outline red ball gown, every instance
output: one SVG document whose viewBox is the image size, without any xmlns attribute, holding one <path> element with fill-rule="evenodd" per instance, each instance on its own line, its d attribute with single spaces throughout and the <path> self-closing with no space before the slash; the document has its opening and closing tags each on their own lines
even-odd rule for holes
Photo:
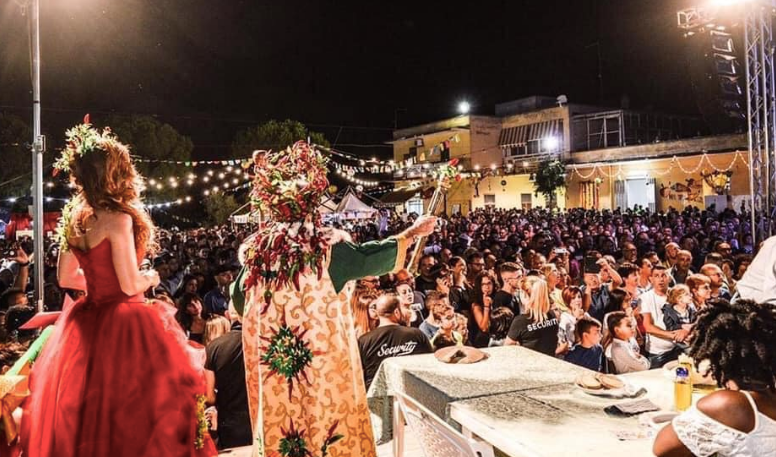
<svg viewBox="0 0 776 457">
<path fill-rule="evenodd" d="M 83 270 L 87 285 L 87 295 L 63 312 L 30 375 L 30 396 L 25 403 L 21 429 L 21 441 L 25 457 L 130 457 L 213 456 L 217 453 L 207 433 L 198 432 L 198 396 L 204 393 L 204 381 L 187 349 L 185 336 L 174 319 L 174 308 L 161 302 L 147 302 L 142 295 L 128 296 L 122 292 L 112 262 L 110 242 L 106 239 L 87 252 L 72 248 Z"/>
</svg>

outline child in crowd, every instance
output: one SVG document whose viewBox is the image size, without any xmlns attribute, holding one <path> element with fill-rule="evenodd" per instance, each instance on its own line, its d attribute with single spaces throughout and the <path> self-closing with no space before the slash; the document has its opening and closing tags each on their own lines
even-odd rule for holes
<svg viewBox="0 0 776 457">
<path fill-rule="evenodd" d="M 489 331 L 490 337 L 488 345 L 489 347 L 498 346 L 503 346 L 505 341 L 511 324 L 514 318 L 514 313 L 508 308 L 504 307 L 500 307 L 493 311 L 491 318 Z"/>
<path fill-rule="evenodd" d="M 598 372 L 602 371 L 603 349 L 600 344 L 601 340 L 601 323 L 593 318 L 584 316 L 576 322 L 576 334 L 578 343 L 574 345 L 565 357 L 566 361 Z"/>
<path fill-rule="evenodd" d="M 686 330 L 691 330 L 697 318 L 697 312 L 694 306 L 693 297 L 692 293 L 687 285 L 679 284 L 669 290 L 667 296 L 667 302 L 662 306 L 663 320 L 667 331 Z M 676 344 L 684 350 L 689 346 L 685 343 L 678 343 Z"/>
<path fill-rule="evenodd" d="M 612 369 L 607 371 L 613 371 L 618 374 L 648 370 L 650 367 L 650 361 L 645 357 L 640 354 L 638 345 L 635 339 L 635 329 L 633 326 L 632 320 L 625 312 L 620 311 L 610 313 L 607 317 L 606 323 L 608 331 L 603 343 L 604 348 L 608 364 Z"/>
</svg>

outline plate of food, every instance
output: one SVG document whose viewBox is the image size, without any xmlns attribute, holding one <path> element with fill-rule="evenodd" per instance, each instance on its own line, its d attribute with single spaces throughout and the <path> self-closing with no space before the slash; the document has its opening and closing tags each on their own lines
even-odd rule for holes
<svg viewBox="0 0 776 457">
<path fill-rule="evenodd" d="M 629 384 L 620 378 L 614 375 L 590 372 L 579 376 L 576 380 L 576 384 L 581 390 L 587 394 L 595 396 L 616 398 L 631 397 L 637 394 L 637 391 Z"/>
</svg>

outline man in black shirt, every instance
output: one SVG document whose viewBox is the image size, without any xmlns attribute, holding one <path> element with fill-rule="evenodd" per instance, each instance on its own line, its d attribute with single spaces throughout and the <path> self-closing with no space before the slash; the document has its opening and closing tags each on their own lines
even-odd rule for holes
<svg viewBox="0 0 776 457">
<path fill-rule="evenodd" d="M 499 307 L 506 307 L 511 310 L 513 314 L 517 316 L 522 313 L 520 302 L 517 295 L 522 270 L 519 265 L 511 262 L 505 262 L 500 269 L 500 275 L 503 285 L 501 290 L 497 291 L 494 297 L 492 306 L 494 310 Z"/>
<path fill-rule="evenodd" d="M 428 291 L 436 289 L 437 285 L 436 280 L 433 276 L 433 268 L 436 264 L 436 260 L 434 256 L 430 254 L 424 254 L 419 261 L 419 275 L 415 280 L 415 289 L 425 295 Z"/>
<path fill-rule="evenodd" d="M 409 305 L 402 302 L 396 294 L 385 294 L 376 301 L 376 312 L 380 322 L 377 328 L 361 336 L 358 340 L 359 351 L 365 380 L 365 385 L 368 389 L 382 361 L 387 358 L 426 353 L 432 352 L 431 346 L 427 338 L 419 329 L 407 327 L 411 314 Z"/>
<path fill-rule="evenodd" d="M 205 377 L 207 382 L 208 404 L 215 404 L 218 412 L 218 427 L 219 447 L 228 448 L 248 445 L 252 444 L 252 432 L 248 407 L 247 391 L 245 380 L 245 370 L 242 341 L 242 331 L 241 322 L 234 320 L 230 332 L 215 339 L 206 348 Z M 238 315 L 231 306 L 228 313 L 233 316 Z"/>
</svg>

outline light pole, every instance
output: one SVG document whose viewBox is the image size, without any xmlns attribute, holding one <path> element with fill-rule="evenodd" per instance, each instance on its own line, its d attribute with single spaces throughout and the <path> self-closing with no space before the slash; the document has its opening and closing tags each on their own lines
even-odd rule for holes
<svg viewBox="0 0 776 457">
<path fill-rule="evenodd" d="M 33 176 L 33 228 L 34 262 L 35 292 L 34 296 L 38 312 L 43 312 L 44 292 L 44 267 L 45 263 L 44 250 L 43 183 L 43 154 L 45 150 L 45 139 L 41 134 L 40 69 L 40 31 L 39 0 L 31 0 L 31 33 L 32 63 L 33 113 L 33 131 L 32 154 Z"/>
</svg>

